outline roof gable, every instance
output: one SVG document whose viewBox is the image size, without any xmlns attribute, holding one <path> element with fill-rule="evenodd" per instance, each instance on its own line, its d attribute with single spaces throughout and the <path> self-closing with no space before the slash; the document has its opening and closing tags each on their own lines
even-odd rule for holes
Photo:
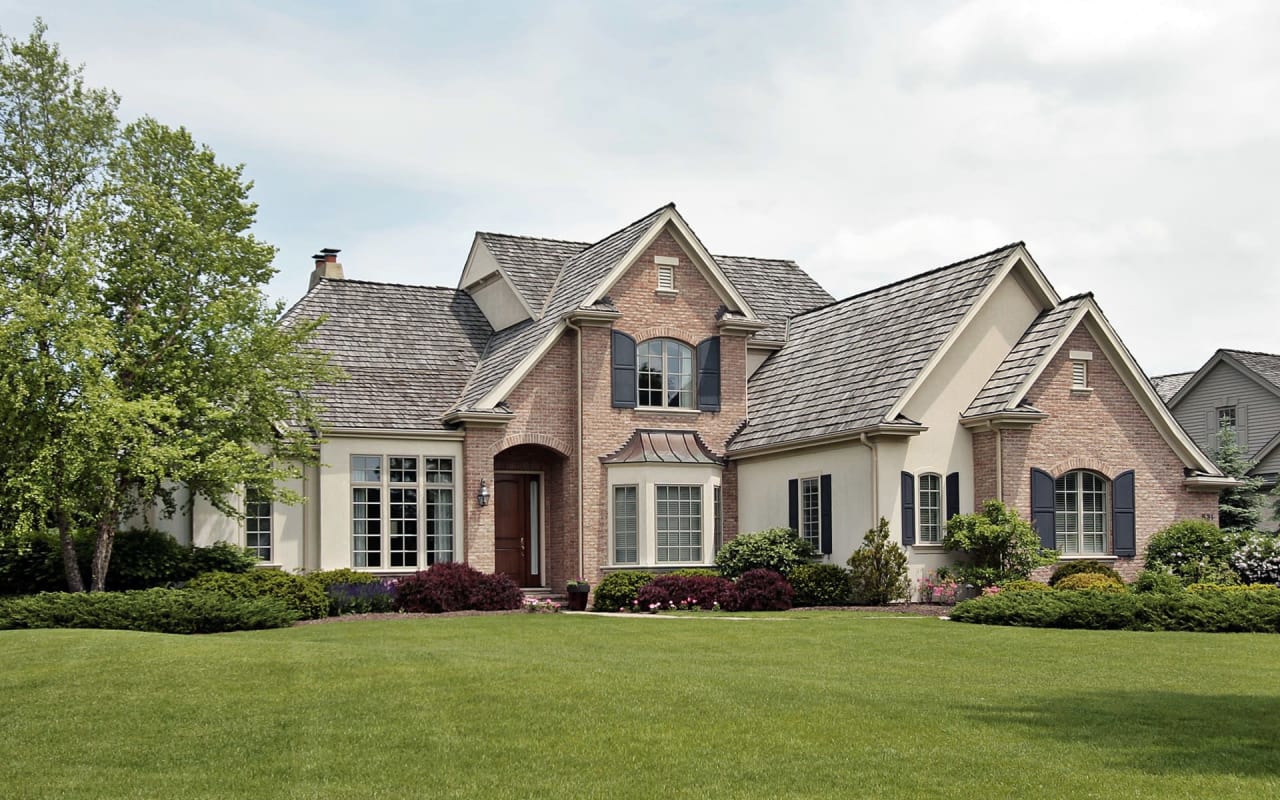
<svg viewBox="0 0 1280 800">
<path fill-rule="evenodd" d="M 1207 362 L 1188 379 L 1168 401 L 1170 408 L 1174 408 L 1190 395 L 1194 390 L 1217 365 L 1223 364 L 1238 371 L 1273 394 L 1280 398 L 1280 356 L 1271 354 L 1249 351 L 1219 349 Z"/>
<path fill-rule="evenodd" d="M 824 306 L 792 318 L 787 344 L 755 373 L 749 386 L 751 419 L 730 445 L 733 452 L 805 441 L 899 421 L 897 410 L 909 389 L 919 384 L 923 369 L 935 360 L 944 343 L 953 340 L 955 331 L 998 278 L 1010 270 L 1010 260 L 1023 250 L 1016 243 Z"/>
<path fill-rule="evenodd" d="M 505 275 L 531 309 L 531 318 L 540 318 L 552 287 L 567 262 L 592 245 L 588 243 L 485 232 L 478 232 L 475 238 L 485 246 Z"/>
</svg>

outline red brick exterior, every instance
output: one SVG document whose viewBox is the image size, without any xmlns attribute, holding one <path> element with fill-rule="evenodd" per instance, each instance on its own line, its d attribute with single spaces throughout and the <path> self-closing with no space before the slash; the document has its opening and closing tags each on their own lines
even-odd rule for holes
<svg viewBox="0 0 1280 800">
<path fill-rule="evenodd" d="M 1028 430 L 1002 430 L 1003 500 L 1030 518 L 1030 469 L 1039 468 L 1055 476 L 1077 469 L 1090 469 L 1111 478 L 1130 468 L 1135 472 L 1137 558 L 1120 558 L 1113 566 L 1129 580 L 1142 568 L 1142 556 L 1152 535 L 1178 519 L 1199 518 L 1217 521 L 1217 493 L 1194 493 L 1183 488 L 1184 464 L 1157 429 L 1109 361 L 1101 348 L 1083 325 L 1074 331 L 1030 390 L 1025 401 L 1049 415 Z M 974 433 L 975 507 L 996 494 L 995 467 L 995 433 L 988 431 Z M 1092 352 L 1088 367 L 1089 392 L 1072 391 L 1071 350 Z"/>
<path fill-rule="evenodd" d="M 493 470 L 537 470 L 545 475 L 547 505 L 546 544 L 546 585 L 554 590 L 575 577 L 598 583 L 609 560 L 608 474 L 600 459 L 619 449 L 638 427 L 696 430 L 717 456 L 723 456 L 727 441 L 746 416 L 746 336 L 720 333 L 715 315 L 724 302 L 698 270 L 693 259 L 668 232 L 662 232 L 607 293 L 622 316 L 611 326 L 641 341 L 656 337 L 676 338 L 692 346 L 709 337 L 721 335 L 721 411 L 656 411 L 612 408 L 610 326 L 586 324 L 579 331 L 570 328 L 506 399 L 515 417 L 501 430 L 468 427 L 466 444 L 467 560 L 480 570 L 493 570 L 493 508 L 479 509 L 474 500 L 481 477 L 491 481 Z M 736 473 L 728 467 L 722 477 L 722 529 L 725 540 L 737 533 Z M 674 294 L 658 294 L 655 256 L 677 257 Z M 583 477 L 581 516 L 583 547 L 578 555 L 578 469 Z M 582 450 L 578 453 L 578 396 L 582 407 Z M 581 385 L 578 381 L 579 336 L 581 340 Z"/>
</svg>

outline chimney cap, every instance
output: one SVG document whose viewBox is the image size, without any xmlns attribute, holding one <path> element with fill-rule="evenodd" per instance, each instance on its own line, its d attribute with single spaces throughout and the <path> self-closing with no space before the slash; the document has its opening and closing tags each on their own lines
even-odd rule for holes
<svg viewBox="0 0 1280 800">
<path fill-rule="evenodd" d="M 333 254 L 335 255 L 341 252 L 341 249 L 331 248 L 322 248 L 320 251 L 321 254 L 328 255 Z"/>
</svg>

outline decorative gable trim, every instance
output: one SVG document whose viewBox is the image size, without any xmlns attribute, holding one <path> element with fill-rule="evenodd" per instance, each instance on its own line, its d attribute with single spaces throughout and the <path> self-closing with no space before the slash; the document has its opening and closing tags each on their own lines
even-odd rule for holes
<svg viewBox="0 0 1280 800">
<path fill-rule="evenodd" d="M 660 213 L 647 231 L 637 239 L 630 250 L 620 259 L 582 304 L 591 305 L 603 298 L 622 276 L 669 225 L 678 233 L 677 239 L 689 254 L 695 267 L 702 273 L 712 288 L 731 309 L 741 312 L 748 320 L 756 321 L 757 317 L 741 294 L 736 289 L 721 270 L 709 252 L 701 243 L 674 206 L 668 206 Z"/>
<path fill-rule="evenodd" d="M 951 348 L 986 305 L 1006 278 L 1016 271 L 1016 275 L 1044 309 L 1053 308 L 1061 302 L 1061 298 L 1047 280 L 1023 244 L 1018 244 L 1010 253 L 1001 267 L 992 277 L 983 291 L 917 374 L 915 378 L 885 415 L 885 419 L 892 419 L 902 413 L 914 395 L 927 380 L 932 372 L 942 361 Z"/>
</svg>

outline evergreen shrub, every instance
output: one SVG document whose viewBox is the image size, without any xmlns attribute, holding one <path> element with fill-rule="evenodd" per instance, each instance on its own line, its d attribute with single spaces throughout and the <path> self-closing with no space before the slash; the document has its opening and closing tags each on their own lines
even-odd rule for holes
<svg viewBox="0 0 1280 800">
<path fill-rule="evenodd" d="M 803 564 L 795 568 L 788 577 L 794 593 L 794 605 L 799 606 L 836 606 L 849 605 L 851 601 L 850 573 L 845 568 L 835 564 L 815 564 Z"/>
<path fill-rule="evenodd" d="M 1118 582 L 1123 582 L 1121 575 L 1111 567 L 1096 560 L 1081 560 L 1079 561 L 1069 561 L 1061 564 L 1055 568 L 1048 582 L 1048 586 L 1055 587 L 1063 579 L 1072 575 L 1081 574 L 1097 574 L 1107 576 Z"/>
<path fill-rule="evenodd" d="M 248 599 L 270 597 L 278 599 L 301 619 L 317 619 L 327 615 L 329 607 L 329 599 L 321 586 L 305 577 L 271 569 L 260 569 L 245 573 L 214 572 L 194 577 L 187 585 L 187 589 L 221 593 L 233 597 Z"/>
<path fill-rule="evenodd" d="M 616 612 L 622 610 L 631 610 L 637 598 L 637 592 L 655 578 L 652 573 L 641 571 L 618 571 L 606 575 L 596 588 L 593 603 L 593 610 L 600 612 Z"/>
<path fill-rule="evenodd" d="M 297 615 L 282 601 L 273 597 L 242 598 L 216 592 L 154 588 L 140 591 L 86 593 L 44 593 L 23 597 L 0 599 L 0 629 L 29 628 L 96 628 L 182 634 L 207 633 L 286 627 L 297 619 Z"/>
<path fill-rule="evenodd" d="M 812 562 L 818 555 L 811 544 L 799 538 L 793 530 L 786 528 L 772 528 L 764 531 L 740 534 L 722 547 L 716 557 L 715 562 L 723 577 L 734 579 L 750 571 L 758 569 L 768 569 L 785 576 L 798 566 Z"/>
<path fill-rule="evenodd" d="M 1058 581 L 1054 589 L 1064 591 L 1087 591 L 1117 593 L 1125 593 L 1129 590 L 1121 580 L 1103 574 L 1088 572 L 1080 572 L 1065 577 Z"/>
</svg>

